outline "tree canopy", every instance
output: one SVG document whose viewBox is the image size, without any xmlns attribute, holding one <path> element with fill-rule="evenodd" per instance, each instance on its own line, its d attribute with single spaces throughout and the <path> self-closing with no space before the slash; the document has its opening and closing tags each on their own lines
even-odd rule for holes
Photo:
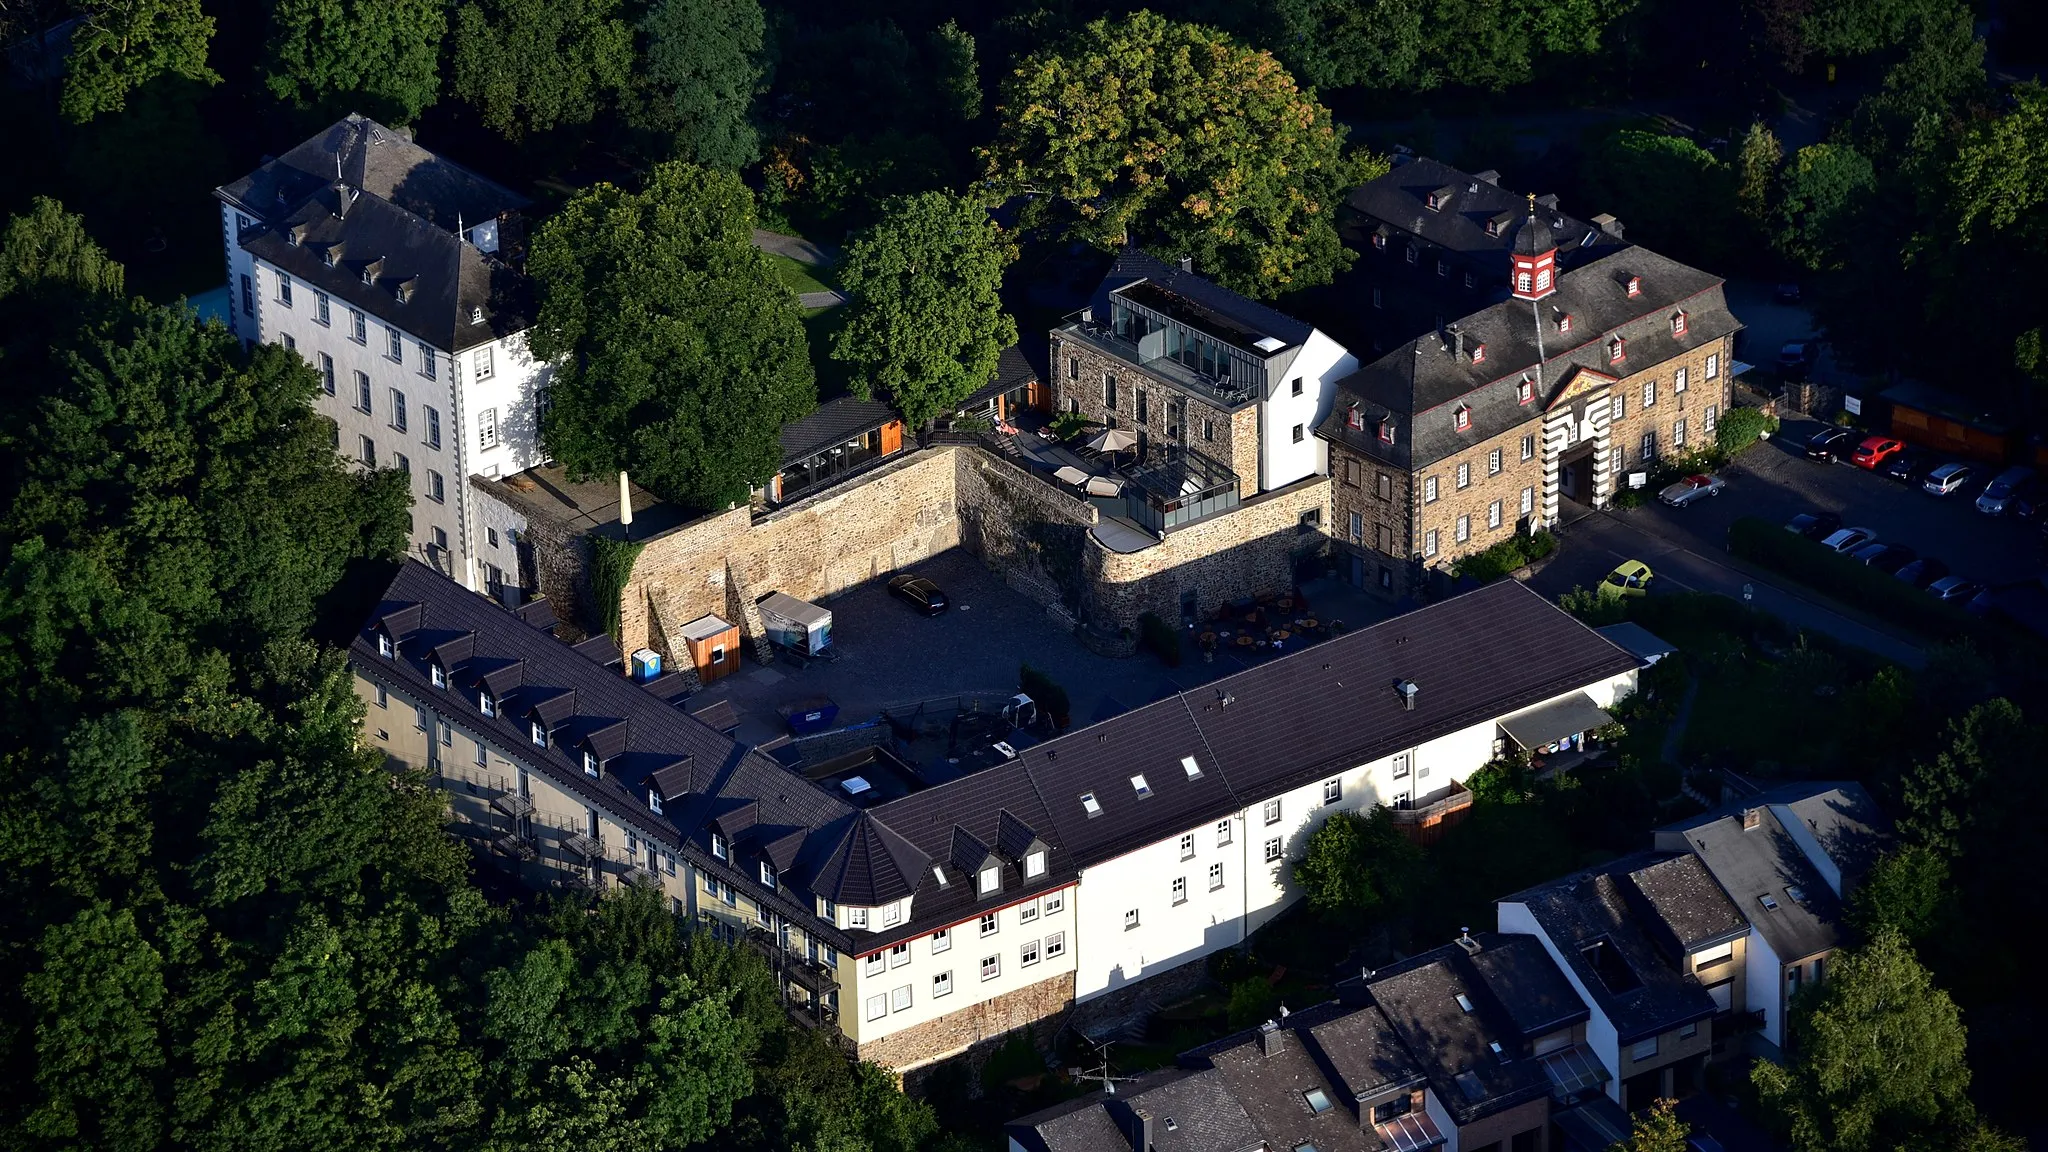
<svg viewBox="0 0 2048 1152">
<path fill-rule="evenodd" d="M 654 0 L 639 24 L 644 56 L 642 91 L 634 118 L 640 126 L 673 139 L 673 156 L 706 167 L 736 169 L 755 160 L 760 142 L 751 115 L 756 90 L 767 72 L 764 58 L 765 16 L 758 0 Z"/>
<path fill-rule="evenodd" d="M 215 19 L 203 12 L 199 0 L 93 0 L 83 6 L 71 38 L 60 103 L 65 118 L 82 123 L 102 113 L 123 111 L 130 94 L 158 76 L 174 75 L 215 84 L 221 79 L 207 64 L 208 47 L 215 29 Z"/>
<path fill-rule="evenodd" d="M 988 192 L 997 199 L 1026 195 L 1052 198 L 1064 213 L 1067 234 L 1106 249 L 1134 242 L 1192 258 L 1201 273 L 1240 292 L 1263 297 L 1327 282 L 1352 259 L 1337 238 L 1335 209 L 1351 186 L 1385 168 L 1346 152 L 1342 129 L 1269 53 L 1244 48 L 1217 31 L 1141 11 L 1121 19 L 1095 21 L 1057 47 L 1024 59 L 1002 86 L 996 141 L 985 152 Z"/>
<path fill-rule="evenodd" d="M 1676 1115 L 1674 1099 L 1660 1098 L 1653 1102 L 1650 1108 L 1635 1115 L 1629 1138 L 1614 1144 L 1609 1152 L 1688 1152 L 1690 1127 Z"/>
<path fill-rule="evenodd" d="M 266 87 L 275 98 L 325 116 L 355 111 L 400 124 L 409 123 L 437 100 L 440 89 L 439 63 L 449 10 L 437 0 L 276 0 L 271 12 L 271 31 L 262 68 Z"/>
<path fill-rule="evenodd" d="M 1391 809 L 1377 805 L 1365 813 L 1339 811 L 1309 835 L 1303 858 L 1292 867 L 1292 878 L 1311 908 L 1329 917 L 1382 916 L 1399 910 L 1418 885 L 1422 852 L 1395 827 Z"/>
<path fill-rule="evenodd" d="M 620 0 L 469 0 L 455 9 L 450 40 L 453 94 L 476 108 L 484 123 L 508 139 L 518 140 L 527 132 L 588 123 L 607 99 L 630 84 L 634 64 L 633 30 L 623 17 Z"/>
<path fill-rule="evenodd" d="M 852 300 L 845 324 L 834 337 L 832 355 L 849 366 L 849 380 L 860 395 L 887 394 L 912 428 L 952 409 L 994 376 L 1000 351 L 1017 340 L 1017 324 L 1003 309 L 999 293 L 1003 271 L 1015 253 L 981 204 L 934 191 L 885 202 L 880 221 L 850 241 L 837 276 Z"/>
<path fill-rule="evenodd" d="M 534 354 L 557 365 L 542 436 L 550 452 L 580 478 L 624 469 L 662 498 L 709 510 L 747 499 L 750 486 L 768 480 L 780 465 L 779 428 L 815 406 L 814 377 L 797 303 L 752 245 L 752 195 L 735 175 L 677 162 L 657 165 L 641 193 L 602 183 L 569 200 L 534 237 L 527 266 L 540 300 L 530 338 Z"/>
</svg>

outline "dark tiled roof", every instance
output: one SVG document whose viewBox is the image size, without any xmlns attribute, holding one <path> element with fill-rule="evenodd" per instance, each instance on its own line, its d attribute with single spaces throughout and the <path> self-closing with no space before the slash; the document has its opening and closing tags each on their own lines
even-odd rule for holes
<svg viewBox="0 0 2048 1152">
<path fill-rule="evenodd" d="M 1715 1003 L 1696 979 L 1682 972 L 1641 927 L 1648 910 L 1632 896 L 1629 874 L 1663 857 L 1654 853 L 1640 853 L 1503 898 L 1500 903 L 1523 903 L 1562 956 L 1577 980 L 1617 1031 L 1619 1043 L 1628 1044 L 1715 1013 Z M 1597 945 L 1612 949 L 1634 980 L 1619 980 L 1620 989 L 1609 985 L 1585 950 Z"/>
<path fill-rule="evenodd" d="M 1402 343 L 1339 383 L 1338 396 L 1317 434 L 1399 467 L 1418 468 L 1493 438 L 1514 427 L 1539 420 L 1548 403 L 1578 370 L 1620 378 L 1718 340 L 1741 328 L 1724 300 L 1721 279 L 1634 246 L 1591 262 L 1558 278 L 1557 291 L 1541 302 L 1506 299 L 1455 321 L 1466 353 L 1459 355 L 1454 340 L 1433 332 Z M 1520 403 L 1518 387 L 1525 374 L 1539 385 L 1532 403 Z M 1617 335 L 1624 339 L 1624 361 L 1610 364 L 1607 342 Z M 1376 429 L 1381 416 L 1393 417 L 1394 442 L 1381 442 Z M 1471 409 L 1468 429 L 1457 430 L 1452 409 L 1461 404 Z M 1686 312 L 1686 333 L 1674 336 L 1669 319 L 1678 311 Z M 1354 404 L 1361 411 L 1363 429 L 1349 428 L 1346 414 Z M 1639 277 L 1639 296 L 1628 297 L 1625 284 L 1630 276 Z M 1558 315 L 1571 315 L 1571 333 L 1558 332 Z M 1536 325 L 1543 325 L 1540 382 Z M 1472 362 L 1472 350 L 1484 345 L 1484 361 Z"/>
<path fill-rule="evenodd" d="M 1422 1067 L 1435 1097 L 1461 1125 L 1548 1094 L 1549 1079 L 1524 1046 L 1524 1037 L 1512 1016 L 1495 1001 L 1463 946 L 1455 943 L 1418 955 L 1365 981 L 1371 997 Z"/>
<path fill-rule="evenodd" d="M 1120 1085 L 1113 1096 L 1096 1093 L 1065 1101 L 1006 1124 L 1004 1133 L 1018 1146 L 1033 1152 L 1132 1152 L 1134 1142 L 1125 1129 L 1136 1130 L 1136 1114 L 1151 1118 L 1152 1147 L 1142 1152 L 1259 1152 L 1266 1147 L 1280 1147 L 1265 1140 L 1222 1076 L 1215 1069 L 1168 1068 Z"/>
<path fill-rule="evenodd" d="M 1182 272 L 1177 264 L 1165 262 L 1134 247 L 1121 251 L 1090 300 L 1101 320 L 1110 316 L 1110 294 L 1144 280 L 1188 301 L 1195 309 L 1208 311 L 1231 326 L 1283 341 L 1285 346 L 1297 346 L 1305 342 L 1313 331 L 1313 326 L 1210 282 L 1195 272 Z M 1242 350 L 1262 358 L 1268 353 L 1246 345 Z M 1190 321 L 1199 328 L 1200 321 Z"/>
<path fill-rule="evenodd" d="M 1653 910 L 1669 936 L 1666 946 L 1675 945 L 1676 951 L 1688 953 L 1738 937 L 1747 931 L 1746 921 L 1704 863 L 1689 853 L 1641 866 L 1629 874 L 1628 880 Z"/>
<path fill-rule="evenodd" d="M 1832 949 L 1842 941 L 1842 902 L 1802 850 L 1791 829 L 1779 819 L 1780 808 L 1751 801 L 1747 806 L 1757 809 L 1757 827 L 1744 829 L 1741 810 L 1701 817 L 1683 827 L 1682 835 L 1690 852 L 1685 858 L 1697 860 L 1711 874 L 1782 962 L 1790 962 Z M 1769 894 L 1776 907 L 1766 907 L 1760 898 Z"/>
<path fill-rule="evenodd" d="M 1482 949 L 1471 956 L 1471 962 L 1497 1003 L 1504 1009 L 1526 1040 L 1587 1019 L 1590 1011 L 1535 937 L 1524 934 L 1481 933 L 1476 937 Z"/>
<path fill-rule="evenodd" d="M 1385 225 L 1395 232 L 1389 246 L 1405 243 L 1404 233 L 1457 258 L 1463 267 L 1476 269 L 1499 284 L 1507 283 L 1508 253 L 1528 212 L 1527 196 L 1427 157 L 1417 157 L 1353 191 L 1347 199 L 1347 232 L 1356 247 L 1375 226 Z M 1565 266 L 1607 254 L 1626 245 L 1622 239 L 1557 210 L 1553 199 L 1538 206 L 1545 230 L 1551 232 Z M 1428 207 L 1428 197 L 1441 189 L 1449 195 L 1436 211 Z M 1486 230 L 1489 220 L 1502 224 L 1492 235 Z"/>
<path fill-rule="evenodd" d="M 980 406 L 992 398 L 1038 379 L 1039 375 L 1021 345 L 1012 344 L 1001 351 L 995 372 L 988 382 L 964 398 L 956 408 L 963 409 Z"/>
<path fill-rule="evenodd" d="M 785 467 L 864 435 L 900 418 L 891 406 L 879 400 L 864 400 L 850 396 L 836 399 L 821 405 L 805 416 L 782 426 L 778 435 Z"/>
<path fill-rule="evenodd" d="M 1262 1044 L 1260 1029 L 1203 1048 L 1183 1059 L 1197 1059 L 1213 1068 L 1271 1149 L 1293 1149 L 1309 1143 L 1320 1152 L 1376 1152 L 1381 1142 L 1369 1126 L 1361 1126 L 1353 1102 L 1325 1077 L 1316 1058 L 1304 1044 L 1301 1031 L 1281 1025 L 1274 1030 L 1280 1041 L 1269 1054 Z M 1318 1091 L 1329 1104 L 1323 1112 L 1313 1111 L 1305 1094 Z"/>
<path fill-rule="evenodd" d="M 250 252 L 304 282 L 442 349 L 459 352 L 525 328 L 532 308 L 524 278 L 502 261 L 486 256 L 459 236 L 456 229 L 485 223 L 526 206 L 527 200 L 428 151 L 375 122 L 352 114 L 248 175 L 219 189 L 218 195 L 259 222 L 239 239 Z M 353 194 L 344 211 L 336 188 L 337 173 Z M 333 268 L 322 255 L 336 243 L 343 251 Z M 476 308 L 484 312 L 482 324 L 470 321 Z"/>
<path fill-rule="evenodd" d="M 1321 1052 L 1340 1088 L 1356 1100 L 1369 1098 L 1377 1094 L 1423 1082 L 1423 1071 L 1377 1006 L 1364 1007 L 1306 1027 L 1316 1049 Z"/>
</svg>

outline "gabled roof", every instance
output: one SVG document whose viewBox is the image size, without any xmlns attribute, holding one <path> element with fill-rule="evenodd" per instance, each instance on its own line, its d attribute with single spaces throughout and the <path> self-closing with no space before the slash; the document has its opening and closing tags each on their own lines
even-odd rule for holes
<svg viewBox="0 0 2048 1152">
<path fill-rule="evenodd" d="M 1521 1030 L 1493 996 L 1462 946 L 1454 943 L 1420 954 L 1365 980 L 1370 996 L 1421 1066 L 1439 1103 L 1461 1124 L 1548 1094 L 1549 1079 L 1525 1047 Z"/>
<path fill-rule="evenodd" d="M 1021 345 L 1013 344 L 1000 351 L 996 369 L 989 381 L 963 399 L 955 408 L 961 410 L 981 406 L 994 397 L 1030 383 L 1038 378 L 1038 374 Z"/>
<path fill-rule="evenodd" d="M 1653 910 L 1668 938 L 1663 942 L 1674 953 L 1689 953 L 1731 940 L 1745 933 L 1748 924 L 1706 865 L 1689 853 L 1643 865 L 1627 874 L 1632 887 Z"/>
<path fill-rule="evenodd" d="M 1429 157 L 1415 157 L 1352 191 L 1346 201 L 1347 231 L 1354 240 L 1383 223 L 1452 255 L 1465 267 L 1477 267 L 1505 285 L 1509 248 L 1520 239 L 1519 227 L 1528 215 L 1528 197 L 1499 185 L 1497 173 L 1470 174 Z M 1554 196 L 1538 200 L 1540 218 L 1564 266 L 1603 256 L 1628 245 L 1620 237 L 1558 210 Z M 1439 192 L 1449 193 L 1436 210 L 1428 208 L 1430 195 Z M 1499 225 L 1489 234 L 1488 221 Z"/>
<path fill-rule="evenodd" d="M 1833 949 L 1843 940 L 1844 901 L 1836 889 L 1843 874 L 1837 858 L 1857 866 L 1876 854 L 1884 841 L 1883 818 L 1862 788 L 1852 783 L 1798 782 L 1659 831 L 1658 845 L 1676 848 L 1681 841 L 1690 858 L 1709 871 L 1778 958 L 1788 963 Z M 1753 826 L 1745 826 L 1744 812 L 1755 813 Z"/>
<path fill-rule="evenodd" d="M 1589 1010 L 1535 936 L 1481 932 L 1476 938 L 1482 949 L 1470 955 L 1470 962 L 1492 995 L 1527 1041 L 1589 1018 Z"/>
<path fill-rule="evenodd" d="M 1223 338 L 1258 358 L 1306 342 L 1314 330 L 1311 325 L 1254 301 L 1132 246 L 1121 251 L 1096 289 L 1092 302 L 1102 320 L 1109 318 L 1112 294 L 1146 281 L 1185 303 L 1188 311 L 1183 321 Z M 1259 348 L 1252 342 L 1238 344 L 1238 336 L 1269 337 L 1282 343 L 1274 348 Z"/>
</svg>

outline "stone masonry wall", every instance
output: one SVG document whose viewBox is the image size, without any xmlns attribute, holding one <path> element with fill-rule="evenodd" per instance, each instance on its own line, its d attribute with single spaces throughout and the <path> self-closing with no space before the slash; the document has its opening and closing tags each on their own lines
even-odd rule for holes
<svg viewBox="0 0 2048 1152">
<path fill-rule="evenodd" d="M 1364 588 L 1375 595 L 1391 599 L 1408 594 L 1409 559 L 1413 554 L 1411 476 L 1406 471 L 1385 466 L 1339 444 L 1331 444 L 1331 513 L 1327 531 L 1342 551 L 1356 551 L 1365 557 Z M 1382 586 L 1378 572 L 1382 567 L 1390 572 L 1390 585 Z M 1340 564 L 1340 574 L 1349 579 L 1348 560 Z M 1358 513 L 1357 531 L 1352 530 L 1352 513 Z"/>
<path fill-rule="evenodd" d="M 1732 337 L 1719 340 L 1630 375 L 1610 387 L 1610 395 L 1623 399 L 1623 416 L 1611 426 L 1616 459 L 1625 470 L 1640 467 L 1643 433 L 1655 431 L 1659 456 L 1667 458 L 1708 446 L 1712 439 L 1706 430 L 1705 409 L 1715 405 L 1717 418 L 1729 410 L 1731 403 Z M 1677 368 L 1687 368 L 1688 387 L 1684 393 L 1673 392 Z M 1655 404 L 1643 406 L 1644 384 L 1655 381 Z M 1685 446 L 1676 445 L 1676 423 L 1686 421 Z M 1717 356 L 1715 379 L 1706 379 L 1708 356 Z"/>
<path fill-rule="evenodd" d="M 1164 541 L 1134 553 L 1115 553 L 1099 548 L 1090 551 L 1091 576 L 1102 618 L 1128 628 L 1147 610 L 1174 624 L 1181 619 L 1182 592 L 1194 591 L 1197 619 L 1206 617 L 1229 600 L 1292 589 L 1296 561 L 1303 555 L 1321 553 L 1328 542 L 1320 527 L 1302 528 L 1303 514 L 1313 512 L 1318 522 L 1327 520 L 1331 491 L 1327 477 L 1313 477 L 1248 501 L 1230 512 L 1169 533 Z"/>
<path fill-rule="evenodd" d="M 1055 411 L 1073 411 L 1094 422 L 1145 432 L 1153 443 L 1172 443 L 1167 424 L 1169 400 L 1180 406 L 1180 443 L 1232 468 L 1239 477 L 1241 497 L 1248 498 L 1257 493 L 1257 406 L 1247 406 L 1234 414 L 1081 340 L 1053 338 Z M 1113 374 L 1117 380 L 1115 407 L 1105 404 L 1105 377 Z M 1137 420 L 1137 394 L 1142 389 L 1146 395 L 1146 420 Z"/>
<path fill-rule="evenodd" d="M 1071 971 L 982 1002 L 961 1007 L 942 1016 L 858 1046 L 858 1057 L 901 1072 L 966 1051 L 976 1044 L 1056 1016 L 1072 1005 L 1075 989 L 1074 975 Z"/>
<path fill-rule="evenodd" d="M 1524 489 L 1531 489 L 1532 507 L 1540 512 L 1543 478 L 1540 441 L 1542 423 L 1533 419 L 1430 466 L 1418 477 L 1417 485 L 1426 496 L 1428 476 L 1437 478 L 1437 500 L 1420 505 L 1414 548 L 1430 567 L 1446 566 L 1459 557 L 1481 551 L 1513 535 L 1521 518 L 1520 501 Z M 1498 527 L 1489 527 L 1489 507 L 1495 500 L 1501 503 L 1501 521 Z M 1457 521 L 1467 516 L 1471 535 L 1464 543 L 1457 540 Z M 1437 532 L 1437 553 L 1427 556 L 1426 539 L 1429 531 Z M 1521 445 L 1528 436 L 1534 452 L 1527 461 L 1521 459 Z M 1500 452 L 1500 472 L 1489 473 L 1491 453 Z M 1459 466 L 1466 467 L 1467 486 L 1458 487 Z"/>
<path fill-rule="evenodd" d="M 956 505 L 959 513 L 961 543 L 1010 586 L 1073 624 L 1084 618 L 1091 600 L 1083 569 L 1083 556 L 1095 547 L 1088 530 L 1099 520 L 1095 508 L 1080 498 L 1033 477 L 1012 463 L 980 450 L 956 451 Z"/>
</svg>

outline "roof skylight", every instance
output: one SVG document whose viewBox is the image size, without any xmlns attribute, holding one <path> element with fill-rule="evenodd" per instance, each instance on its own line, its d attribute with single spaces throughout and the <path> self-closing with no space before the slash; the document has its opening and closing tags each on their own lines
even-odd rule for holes
<svg viewBox="0 0 2048 1152">
<path fill-rule="evenodd" d="M 1152 791 L 1143 774 L 1136 774 L 1129 779 L 1138 799 L 1146 798 L 1151 795 Z"/>
<path fill-rule="evenodd" d="M 1181 764 L 1189 780 L 1201 778 L 1203 774 L 1202 769 L 1192 756 L 1182 757 Z"/>
<path fill-rule="evenodd" d="M 1087 816 L 1092 817 L 1100 814 L 1101 808 L 1094 793 L 1088 792 L 1080 795 L 1080 800 Z"/>
</svg>

